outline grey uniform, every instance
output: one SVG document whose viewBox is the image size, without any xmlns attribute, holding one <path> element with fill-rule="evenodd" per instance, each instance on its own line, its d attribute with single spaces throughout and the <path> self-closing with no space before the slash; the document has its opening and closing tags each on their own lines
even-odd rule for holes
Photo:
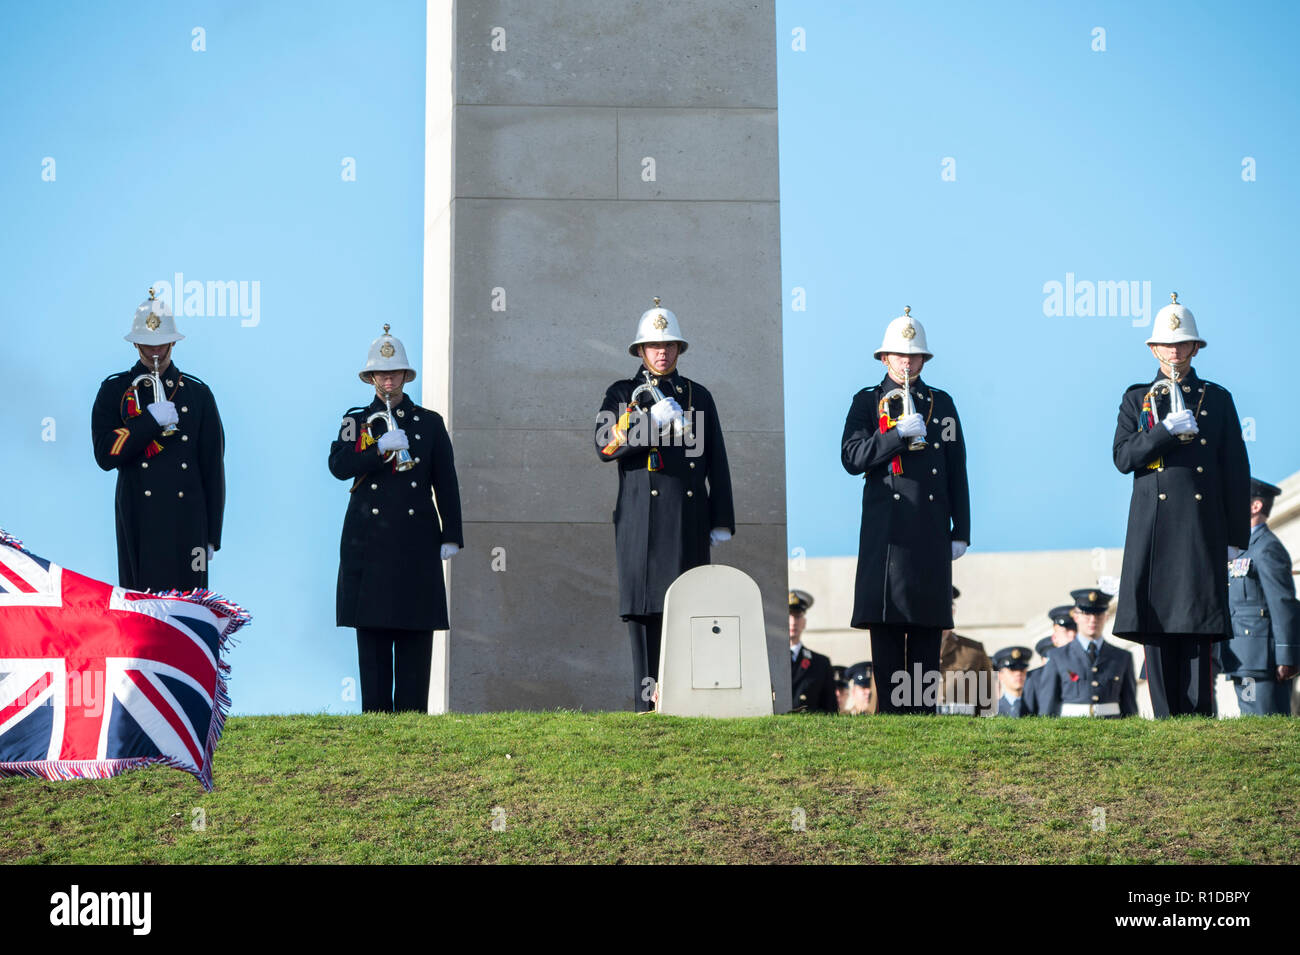
<svg viewBox="0 0 1300 955">
<path fill-rule="evenodd" d="M 1292 680 L 1277 681 L 1276 667 L 1300 665 L 1300 605 L 1297 601 L 1289 554 L 1278 538 L 1264 524 L 1252 528 L 1249 545 L 1238 559 L 1229 563 L 1229 598 L 1233 636 L 1229 641 L 1216 647 L 1222 671 L 1233 680 L 1242 714 L 1263 715 L 1278 713 L 1289 714 Z"/>
</svg>

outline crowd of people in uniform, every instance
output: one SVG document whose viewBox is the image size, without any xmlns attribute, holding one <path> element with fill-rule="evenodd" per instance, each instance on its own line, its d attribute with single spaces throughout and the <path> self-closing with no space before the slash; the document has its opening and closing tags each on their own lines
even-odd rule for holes
<svg viewBox="0 0 1300 955">
<path fill-rule="evenodd" d="M 840 463 L 863 483 L 852 627 L 870 631 L 870 659 L 839 671 L 801 642 L 812 596 L 790 591 L 791 707 L 811 712 L 940 713 L 1122 717 L 1137 713 L 1131 655 L 1100 636 L 1112 596 L 1095 587 L 1073 591 L 1073 603 L 1050 612 L 1054 632 L 1034 649 L 1010 646 L 989 657 L 979 643 L 953 632 L 952 564 L 970 547 L 972 522 L 964 434 L 953 397 L 921 377 L 933 358 L 921 323 L 906 309 L 886 327 L 876 358 L 884 366 L 881 381 L 854 394 L 843 429 Z M 1212 673 L 1232 678 L 1244 713 L 1290 712 L 1291 685 L 1300 661 L 1300 623 L 1288 554 L 1266 525 L 1277 487 L 1252 479 L 1232 394 L 1198 375 L 1190 361 L 1206 346 L 1190 310 L 1174 297 L 1156 316 L 1147 345 L 1159 368 L 1155 380 L 1124 389 L 1113 444 L 1114 465 L 1133 482 L 1113 634 L 1142 645 L 1154 715 L 1213 714 Z M 464 546 L 458 485 L 450 436 L 439 413 L 416 405 L 403 390 L 417 375 L 387 324 L 358 375 L 374 395 L 346 413 L 327 457 L 330 473 L 351 485 L 341 540 L 336 599 L 337 625 L 356 629 L 363 711 L 427 708 L 433 631 L 450 628 L 442 565 Z M 638 367 L 606 388 L 594 434 L 598 459 L 618 466 L 614 523 L 620 615 L 629 635 L 634 708 L 654 709 L 665 591 L 680 574 L 711 561 L 711 552 L 737 533 L 733 496 L 720 412 L 708 388 L 677 370 L 688 345 L 675 314 L 657 300 L 640 318 L 628 350 Z M 116 523 L 120 585 L 135 590 L 206 589 L 209 563 L 220 549 L 224 498 L 224 431 L 211 390 L 171 360 L 178 334 L 172 311 L 150 291 L 125 337 L 139 352 L 135 366 L 102 382 L 91 418 L 97 464 L 117 472 Z M 1047 663 L 1029 671 L 1035 651 Z"/>
</svg>

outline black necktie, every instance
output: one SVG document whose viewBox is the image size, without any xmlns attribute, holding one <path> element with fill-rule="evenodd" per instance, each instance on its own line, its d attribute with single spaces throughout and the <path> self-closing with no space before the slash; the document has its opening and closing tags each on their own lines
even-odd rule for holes
<svg viewBox="0 0 1300 955">
<path fill-rule="evenodd" d="M 1088 654 L 1091 664 L 1095 667 L 1097 658 L 1097 648 L 1096 643 L 1090 642 L 1088 646 Z"/>
</svg>

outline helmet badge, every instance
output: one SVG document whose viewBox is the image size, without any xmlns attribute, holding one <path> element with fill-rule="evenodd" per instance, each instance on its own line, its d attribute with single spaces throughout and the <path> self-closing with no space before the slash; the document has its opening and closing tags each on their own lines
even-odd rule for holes
<svg viewBox="0 0 1300 955">
<path fill-rule="evenodd" d="M 160 326 L 161 322 L 159 317 L 151 311 L 145 323 L 147 327 L 150 331 L 156 331 Z M 151 286 L 148 291 L 149 297 L 149 301 L 152 302 L 156 300 L 156 290 Z"/>
<path fill-rule="evenodd" d="M 390 341 L 385 341 L 380 348 L 380 353 L 383 358 L 391 358 L 395 353 L 395 349 L 393 345 Z M 390 324 L 384 324 L 384 332 L 385 336 L 389 335 Z"/>
<path fill-rule="evenodd" d="M 901 334 L 904 339 L 909 341 L 915 338 L 916 332 L 915 328 L 910 322 L 901 330 Z M 905 306 L 904 311 L 904 316 L 910 318 L 910 306 Z"/>
<path fill-rule="evenodd" d="M 1170 314 L 1168 321 L 1169 328 L 1172 330 L 1178 329 L 1181 325 L 1181 318 L 1176 314 Z"/>
<path fill-rule="evenodd" d="M 668 322 L 665 316 L 659 314 L 656 318 L 653 324 L 657 330 L 662 331 L 668 327 Z"/>
</svg>

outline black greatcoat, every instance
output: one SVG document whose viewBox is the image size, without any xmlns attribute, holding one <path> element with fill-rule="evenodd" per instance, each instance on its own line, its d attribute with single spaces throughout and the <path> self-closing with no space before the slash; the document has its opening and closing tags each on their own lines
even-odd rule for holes
<svg viewBox="0 0 1300 955">
<path fill-rule="evenodd" d="M 838 701 L 836 696 L 833 669 L 829 658 L 802 646 L 801 651 L 791 665 L 792 712 L 809 712 L 838 713 Z"/>
<path fill-rule="evenodd" d="M 344 417 L 339 437 L 331 444 L 328 468 L 337 479 L 354 479 L 341 537 L 335 623 L 341 627 L 394 629 L 424 631 L 450 628 L 440 552 L 442 542 L 464 546 L 459 492 L 450 438 L 440 414 L 414 404 L 406 394 L 393 410 L 396 426 L 405 430 L 415 467 L 399 474 L 394 463 L 387 464 L 374 444 L 363 448 L 362 436 L 366 417 L 385 407 L 377 396 L 367 408 L 351 408 Z M 383 433 L 384 425 L 377 421 L 373 433 L 376 440 Z"/>
<path fill-rule="evenodd" d="M 149 385 L 141 383 L 139 415 L 129 416 L 127 398 L 134 378 L 151 370 L 138 361 L 131 370 L 105 378 L 94 402 L 91 421 L 93 448 L 97 464 L 105 471 L 116 469 L 116 531 L 120 585 L 134 591 L 207 588 L 207 545 L 220 549 L 225 498 L 223 428 L 211 390 L 200 380 L 172 365 L 161 374 L 166 398 L 174 403 L 179 417 L 177 433 L 167 438 L 146 405 L 156 400 Z"/>
<path fill-rule="evenodd" d="M 655 430 L 647 414 L 635 409 L 628 418 L 628 441 L 611 448 L 612 424 L 626 409 L 633 390 L 645 381 L 639 370 L 631 379 L 616 381 L 607 389 L 595 430 L 596 453 L 604 461 L 618 461 L 619 485 L 614 521 L 620 594 L 619 613 L 625 617 L 662 613 L 665 591 L 684 571 L 710 563 L 710 529 L 723 528 L 736 532 L 731 482 L 723 435 L 713 397 L 705 387 L 674 372 L 658 377 L 658 386 L 664 395 L 677 400 L 694 426 L 695 443 L 692 448 L 672 444 L 670 436 L 658 439 L 663 469 L 651 472 L 647 466 Z"/>
<path fill-rule="evenodd" d="M 1194 634 L 1217 640 L 1231 637 L 1226 561 L 1228 544 L 1243 548 L 1249 544 L 1249 463 L 1233 398 L 1225 388 L 1198 378 L 1192 369 L 1183 379 L 1184 405 L 1195 412 L 1199 433 L 1192 442 L 1183 443 L 1159 422 L 1168 412 L 1168 398 L 1162 395 L 1153 408 L 1157 423 L 1151 431 L 1139 431 L 1139 416 L 1149 384 L 1130 385 L 1122 398 L 1113 445 L 1114 463 L 1120 472 L 1134 476 L 1113 634 L 1133 639 L 1162 634 Z"/>
<path fill-rule="evenodd" d="M 911 382 L 915 410 L 926 418 L 926 448 L 912 452 L 895 428 L 879 433 L 878 401 L 884 394 L 899 386 L 887 375 L 881 383 L 856 393 L 845 423 L 842 440 L 842 463 L 848 473 L 865 475 L 852 627 L 864 629 L 883 624 L 945 629 L 953 627 L 951 584 L 952 560 L 951 541 L 960 540 L 970 544 L 970 505 L 963 431 L 951 396 L 927 385 L 919 377 Z M 902 474 L 894 475 L 889 464 L 895 455 L 901 455 Z M 898 400 L 893 401 L 892 416 L 900 415 Z"/>
</svg>

